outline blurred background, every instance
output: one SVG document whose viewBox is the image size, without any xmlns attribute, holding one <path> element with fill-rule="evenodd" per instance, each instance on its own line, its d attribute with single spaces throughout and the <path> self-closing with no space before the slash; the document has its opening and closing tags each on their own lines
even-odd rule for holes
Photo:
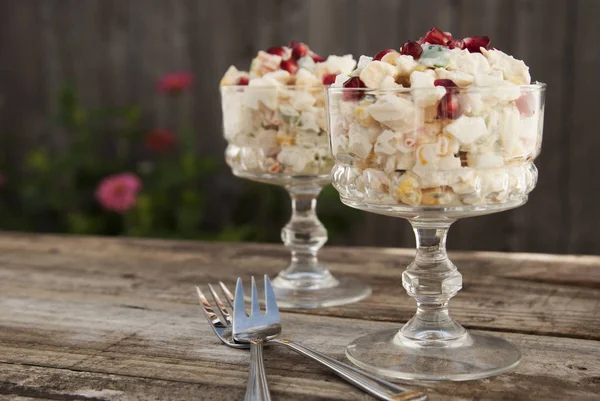
<svg viewBox="0 0 600 401">
<path fill-rule="evenodd" d="M 373 54 L 385 48 L 398 48 L 406 40 L 420 38 L 434 25 L 459 37 L 487 34 L 492 38 L 492 45 L 528 63 L 533 79 L 548 83 L 543 150 L 538 162 L 539 181 L 526 206 L 508 212 L 458 221 L 453 227 L 448 246 L 453 249 L 599 254 L 600 250 L 600 166 L 597 153 L 600 149 L 600 136 L 596 121 L 600 91 L 600 1 L 594 0 L 83 0 L 0 0 L 0 230 L 240 241 L 279 241 L 279 231 L 289 217 L 289 199 L 282 189 L 233 178 L 223 159 L 225 144 L 221 131 L 221 115 L 218 82 L 230 64 L 246 70 L 257 51 L 294 40 L 304 41 L 318 54 Z M 329 231 L 331 244 L 414 247 L 414 238 L 407 221 L 354 211 L 339 202 L 335 189 L 328 187 L 319 198 L 319 214 Z M 131 194 L 115 203 L 110 191 Z"/>
</svg>

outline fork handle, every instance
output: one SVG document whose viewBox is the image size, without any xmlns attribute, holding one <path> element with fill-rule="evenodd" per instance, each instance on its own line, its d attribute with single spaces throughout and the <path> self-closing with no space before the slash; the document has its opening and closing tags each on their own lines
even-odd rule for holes
<svg viewBox="0 0 600 401">
<path fill-rule="evenodd" d="M 249 377 L 245 395 L 244 401 L 271 401 L 271 397 L 269 392 L 263 358 L 263 342 L 252 342 L 250 345 L 250 364 Z"/>
<path fill-rule="evenodd" d="M 413 391 L 391 383 L 346 364 L 291 340 L 275 339 L 268 342 L 283 345 L 313 360 L 326 367 L 345 380 L 375 397 L 382 400 L 389 401 L 422 401 L 427 399 L 427 395 L 421 392 Z"/>
</svg>

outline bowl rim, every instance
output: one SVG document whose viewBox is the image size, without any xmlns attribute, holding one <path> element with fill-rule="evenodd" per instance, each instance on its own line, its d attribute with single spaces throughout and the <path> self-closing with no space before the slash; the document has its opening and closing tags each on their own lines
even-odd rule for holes
<svg viewBox="0 0 600 401">
<path fill-rule="evenodd" d="M 510 85 L 492 86 L 477 86 L 471 85 L 463 87 L 459 87 L 445 88 L 456 93 L 464 93 L 494 90 L 494 91 L 511 90 L 517 87 L 523 91 L 527 91 L 531 92 L 538 91 L 545 91 L 547 84 L 542 82 L 538 81 L 528 84 L 509 86 Z M 329 86 L 325 89 L 329 93 L 358 92 L 371 92 L 404 93 L 409 93 L 417 91 L 429 91 L 436 90 L 437 87 L 421 87 L 413 88 L 409 87 L 393 88 L 349 88 Z"/>
<path fill-rule="evenodd" d="M 298 88 L 315 89 L 326 89 L 331 85 L 266 85 L 262 86 L 240 85 L 219 85 L 221 90 L 226 88 L 237 89 L 242 89 L 246 88 L 259 89 L 269 90 L 280 89 L 294 89 Z"/>
</svg>

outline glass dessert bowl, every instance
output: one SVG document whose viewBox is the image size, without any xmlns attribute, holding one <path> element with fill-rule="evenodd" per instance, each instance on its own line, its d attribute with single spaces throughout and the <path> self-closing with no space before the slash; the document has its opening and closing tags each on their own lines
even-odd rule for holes
<svg viewBox="0 0 600 401">
<path fill-rule="evenodd" d="M 242 178 L 284 187 L 289 193 L 292 200 L 292 218 L 282 230 L 282 240 L 291 253 L 291 263 L 271 282 L 279 305 L 284 308 L 309 308 L 333 306 L 358 301 L 370 295 L 371 288 L 355 280 L 335 277 L 318 261 L 317 252 L 327 242 L 327 231 L 316 215 L 316 202 L 321 189 L 330 183 L 333 162 L 328 143 L 324 85 L 333 82 L 335 70 L 349 72 L 357 63 L 349 56 L 339 57 L 331 56 L 326 60 L 309 53 L 297 58 L 298 52 L 309 52 L 304 44 L 293 43 L 289 47 L 273 48 L 259 54 L 252 64 L 252 70 L 249 74 L 230 69 L 224 78 L 227 84 L 221 86 L 224 135 L 227 141 L 226 160 L 235 175 Z"/>
<path fill-rule="evenodd" d="M 523 205 L 537 182 L 537 170 L 533 162 L 541 150 L 544 107 L 545 83 L 519 84 L 505 81 L 509 73 L 495 70 L 494 53 L 484 47 L 475 58 L 482 63 L 483 73 L 467 74 L 457 69 L 423 68 L 419 53 L 411 67 L 403 74 L 404 52 L 387 57 L 393 67 L 382 66 L 389 51 L 385 51 L 383 59 L 361 58 L 357 70 L 348 77 L 339 77 L 335 85 L 327 89 L 331 149 L 336 162 L 332 173 L 334 186 L 344 204 L 365 211 L 408 219 L 415 233 L 417 246 L 415 259 L 402 274 L 403 287 L 417 302 L 417 314 L 401 328 L 365 335 L 347 346 L 346 355 L 355 365 L 380 375 L 396 378 L 430 380 L 470 380 L 494 375 L 514 369 L 520 361 L 521 353 L 513 344 L 501 338 L 465 329 L 448 314 L 448 302 L 462 288 L 462 276 L 447 256 L 445 244 L 448 230 L 456 219 L 504 211 Z M 466 57 L 472 52 L 459 48 L 451 56 Z"/>
</svg>

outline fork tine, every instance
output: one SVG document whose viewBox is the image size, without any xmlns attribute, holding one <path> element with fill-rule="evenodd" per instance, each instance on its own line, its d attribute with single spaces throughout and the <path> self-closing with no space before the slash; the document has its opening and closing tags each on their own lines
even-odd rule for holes
<svg viewBox="0 0 600 401">
<path fill-rule="evenodd" d="M 234 302 L 233 321 L 235 326 L 236 322 L 242 322 L 247 316 L 244 307 L 244 303 L 243 284 L 241 278 L 238 278 L 236 286 Z"/>
<path fill-rule="evenodd" d="M 258 294 L 255 279 L 253 275 L 251 279 L 252 284 L 251 295 L 252 299 L 251 306 L 251 312 L 250 316 L 253 316 L 260 315 L 260 306 L 258 298 Z"/>
<path fill-rule="evenodd" d="M 279 313 L 275 295 L 268 276 L 264 275 L 265 296 L 265 300 L 266 314 L 274 318 L 279 319 Z"/>
<path fill-rule="evenodd" d="M 208 284 L 209 289 L 214 300 L 221 314 L 224 319 L 223 322 L 228 326 L 232 325 L 231 324 L 231 317 L 225 306 L 216 292 L 212 285 L 213 284 Z"/>
<path fill-rule="evenodd" d="M 208 320 L 210 321 L 211 325 L 215 324 L 215 318 L 218 322 L 219 318 L 218 315 L 215 313 L 212 307 L 208 301 L 206 297 L 202 292 L 198 286 L 196 286 L 197 293 L 204 313 Z"/>
<path fill-rule="evenodd" d="M 222 290 L 226 297 L 226 299 L 231 309 L 233 310 L 234 307 L 233 306 L 234 297 L 233 295 L 225 285 L 222 281 L 219 281 L 219 284 Z"/>
</svg>

